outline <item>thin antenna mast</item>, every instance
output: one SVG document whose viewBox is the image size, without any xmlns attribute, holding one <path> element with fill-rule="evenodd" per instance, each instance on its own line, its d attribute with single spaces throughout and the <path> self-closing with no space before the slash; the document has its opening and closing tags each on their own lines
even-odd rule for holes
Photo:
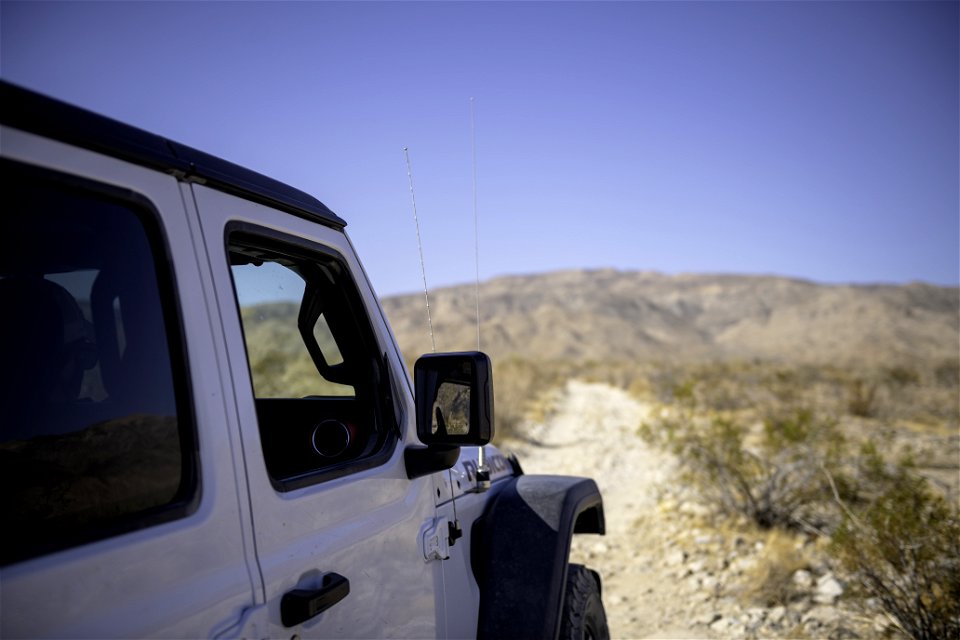
<svg viewBox="0 0 960 640">
<path fill-rule="evenodd" d="M 403 146 L 406 161 L 413 213 L 416 229 L 418 247 L 422 277 L 423 278 L 424 292 L 429 331 L 431 340 L 432 350 L 435 354 L 436 347 L 430 309 L 424 259 L 423 255 L 419 222 L 417 212 L 415 199 L 411 165 L 408 148 Z"/>
<path fill-rule="evenodd" d="M 480 320 L 479 275 L 479 247 L 477 193 L 477 171 L 474 98 L 470 96 L 470 112 L 473 182 L 473 203 L 474 225 L 475 253 L 476 283 L 475 287 L 476 299 L 477 351 L 481 350 Z M 482 444 L 478 449 L 478 455 L 476 477 L 476 489 L 478 493 L 488 491 L 491 485 L 490 470 L 486 463 L 485 448 Z"/>
<path fill-rule="evenodd" d="M 473 209 L 474 223 L 475 257 L 476 283 L 475 290 L 476 302 L 477 351 L 481 351 L 481 339 L 480 328 L 481 324 L 480 315 L 480 302 L 479 291 L 480 287 L 479 278 L 479 247 L 478 224 L 477 189 L 477 171 L 476 150 L 474 98 L 470 96 L 471 133 L 472 155 L 473 183 Z"/>
</svg>

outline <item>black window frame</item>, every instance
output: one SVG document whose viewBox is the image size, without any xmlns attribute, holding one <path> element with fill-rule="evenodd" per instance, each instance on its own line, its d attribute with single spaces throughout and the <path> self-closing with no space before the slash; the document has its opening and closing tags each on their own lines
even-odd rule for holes
<svg viewBox="0 0 960 640">
<path fill-rule="evenodd" d="M 4 193 L 9 194 L 6 185 L 22 182 L 32 182 L 42 189 L 56 189 L 65 194 L 73 193 L 114 203 L 128 210 L 140 223 L 151 251 L 151 260 L 157 284 L 167 341 L 174 392 L 181 461 L 180 485 L 173 499 L 165 504 L 120 516 L 107 522 L 67 531 L 58 531 L 58 535 L 33 540 L 29 545 L 16 549 L 6 544 L 0 546 L 0 566 L 6 566 L 186 518 L 199 510 L 203 493 L 200 449 L 185 332 L 168 237 L 164 230 L 163 216 L 149 198 L 134 190 L 8 158 L 0 158 L 0 173 L 5 184 Z"/>
</svg>

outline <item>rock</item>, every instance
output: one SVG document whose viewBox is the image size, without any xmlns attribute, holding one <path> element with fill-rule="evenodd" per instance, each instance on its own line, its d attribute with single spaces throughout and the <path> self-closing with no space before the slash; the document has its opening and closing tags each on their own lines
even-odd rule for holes
<svg viewBox="0 0 960 640">
<path fill-rule="evenodd" d="M 843 594 L 844 588 L 840 581 L 831 573 L 827 573 L 817 580 L 816 589 L 813 598 L 815 603 L 829 605 L 835 603 L 838 598 Z"/>
<path fill-rule="evenodd" d="M 698 573 L 703 571 L 705 567 L 705 562 L 701 560 L 696 561 L 692 562 L 687 565 L 689 574 L 693 574 Z"/>
<path fill-rule="evenodd" d="M 731 630 L 737 623 L 735 619 L 728 617 L 724 617 L 718 614 L 718 616 L 712 623 L 707 626 L 716 633 L 724 635 L 729 635 Z"/>
<path fill-rule="evenodd" d="M 590 547 L 590 551 L 595 554 L 604 554 L 609 551 L 609 547 L 605 543 L 601 542 L 597 542 Z"/>
<path fill-rule="evenodd" d="M 762 607 L 750 607 L 745 612 L 744 620 L 745 626 L 749 629 L 755 629 L 761 625 L 765 621 L 767 613 L 766 609 Z"/>
<path fill-rule="evenodd" d="M 782 605 L 771 608 L 767 613 L 767 618 L 768 622 L 775 624 L 780 624 L 784 620 L 786 613 L 786 608 Z"/>
<path fill-rule="evenodd" d="M 681 549 L 676 549 L 665 555 L 664 561 L 667 566 L 675 566 L 683 564 L 687 558 L 687 554 Z"/>
<path fill-rule="evenodd" d="M 698 517 L 708 516 L 710 512 L 709 508 L 696 502 L 690 501 L 685 501 L 679 505 L 678 510 L 681 514 Z"/>
<path fill-rule="evenodd" d="M 715 612 L 707 612 L 709 613 L 701 614 L 693 619 L 693 625 L 710 626 L 714 623 L 722 618 L 722 614 Z"/>
<path fill-rule="evenodd" d="M 745 635 L 746 629 L 743 623 L 735 618 L 729 617 L 724 617 L 709 625 L 709 629 L 713 632 L 725 638 L 737 638 Z"/>
<path fill-rule="evenodd" d="M 801 623 L 807 627 L 824 627 L 839 622 L 842 616 L 839 610 L 835 607 L 824 605 L 818 605 L 813 608 L 804 615 L 801 619 Z"/>
<path fill-rule="evenodd" d="M 715 594 L 718 590 L 720 583 L 719 579 L 714 576 L 708 575 L 703 577 L 700 583 L 701 588 L 711 594 Z"/>
<path fill-rule="evenodd" d="M 730 563 L 729 572 L 734 575 L 740 575 L 756 567 L 758 563 L 757 559 L 753 557 L 743 556 L 735 559 Z"/>
<path fill-rule="evenodd" d="M 814 578 L 810 572 L 802 569 L 795 571 L 792 577 L 792 583 L 802 589 L 809 589 L 813 587 L 814 583 Z"/>
</svg>

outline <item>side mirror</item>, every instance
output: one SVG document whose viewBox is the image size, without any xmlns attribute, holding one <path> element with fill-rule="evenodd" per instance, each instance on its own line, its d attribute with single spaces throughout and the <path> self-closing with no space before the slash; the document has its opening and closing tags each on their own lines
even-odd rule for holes
<svg viewBox="0 0 960 640">
<path fill-rule="evenodd" d="M 479 352 L 423 355 L 416 363 L 414 369 L 417 433 L 420 440 L 426 447 L 408 446 L 405 451 L 405 460 L 408 477 L 413 478 L 453 467 L 459 455 L 459 447 L 466 445 L 485 445 L 492 439 L 494 432 L 494 414 L 492 368 L 489 356 Z"/>
<path fill-rule="evenodd" d="M 436 354 L 423 355 L 416 363 L 414 370 L 418 437 L 425 445 L 485 445 L 492 439 L 494 431 L 493 422 L 493 387 L 491 362 L 486 354 L 479 352 Z"/>
</svg>

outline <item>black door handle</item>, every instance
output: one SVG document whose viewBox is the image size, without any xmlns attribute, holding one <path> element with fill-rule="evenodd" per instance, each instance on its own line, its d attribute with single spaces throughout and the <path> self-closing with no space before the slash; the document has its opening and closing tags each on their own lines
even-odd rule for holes
<svg viewBox="0 0 960 640">
<path fill-rule="evenodd" d="M 333 606 L 348 595 L 350 590 L 348 579 L 336 573 L 329 573 L 323 576 L 322 586 L 318 589 L 297 589 L 284 594 L 281 600 L 281 621 L 284 627 L 292 627 L 312 618 Z"/>
</svg>

